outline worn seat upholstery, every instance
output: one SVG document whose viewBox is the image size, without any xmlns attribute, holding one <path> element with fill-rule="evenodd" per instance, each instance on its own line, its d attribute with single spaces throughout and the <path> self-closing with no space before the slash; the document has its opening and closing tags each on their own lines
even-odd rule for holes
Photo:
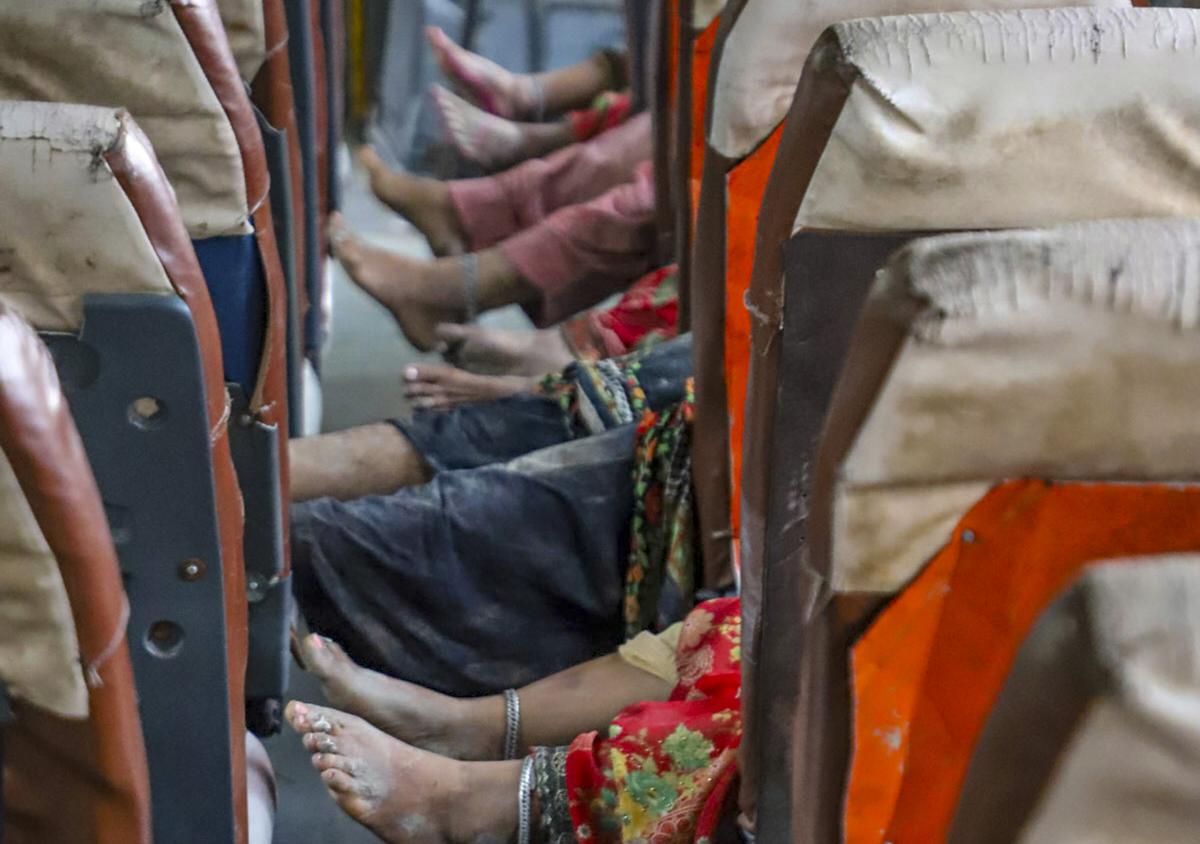
<svg viewBox="0 0 1200 844">
<path fill-rule="evenodd" d="M 764 1 L 735 4 L 726 15 L 713 52 L 710 115 L 707 137 L 699 138 L 705 164 L 695 175 L 699 183 L 694 264 L 696 295 L 691 302 L 693 331 L 697 334 L 696 373 L 699 408 L 696 436 L 703 445 L 697 473 L 706 564 L 728 570 L 736 557 L 740 525 L 740 479 L 751 317 L 744 304 L 752 266 L 757 215 L 791 101 L 810 49 L 825 28 L 839 20 L 906 13 L 1066 6 L 1129 7 L 1129 0 L 1039 0 L 830 0 L 802 3 Z"/>
<path fill-rule="evenodd" d="M 874 270 L 912 232 L 1046 224 L 1109 217 L 1165 216 L 1197 213 L 1196 160 L 1195 13 L 1181 10 L 1073 8 L 1015 12 L 966 12 L 854 21 L 835 25 L 813 47 L 784 126 L 758 221 L 754 266 L 747 299 L 753 352 L 746 404 L 745 474 L 741 502 L 746 694 L 770 700 L 750 707 L 748 768 L 752 780 L 760 764 L 790 771 L 787 755 L 816 764 L 800 746 L 768 741 L 756 722 L 768 710 L 797 712 L 803 684 L 824 683 L 813 674 L 833 670 L 828 662 L 800 659 L 801 675 L 790 669 L 801 647 L 817 646 L 811 628 L 833 611 L 822 600 L 829 586 L 807 563 L 807 533 L 813 451 L 862 298 Z M 830 796 L 807 792 L 824 781 L 799 771 L 758 785 L 767 818 L 759 833 L 819 841 L 835 834 L 837 812 L 800 813 L 799 805 L 828 807 Z M 765 639 L 758 616 L 765 597 L 813 610 Z"/>
<path fill-rule="evenodd" d="M 36 335 L 13 310 L 0 305 L 0 693 L 7 696 L 12 717 L 0 726 L 3 789 L 0 834 L 10 844 L 53 844 L 84 840 L 106 844 L 148 844 L 151 840 L 148 772 L 125 631 L 129 611 L 103 509 L 83 448 L 61 393 L 51 359 Z"/>
<path fill-rule="evenodd" d="M 286 665 L 285 620 L 288 616 L 287 515 L 287 456 L 288 404 L 286 371 L 287 299 L 268 197 L 269 182 L 262 136 L 213 0 L 178 0 L 147 5 L 135 0 L 53 0 L 39 4 L 8 4 L 0 8 L 0 96 L 126 107 L 150 137 L 171 183 L 206 278 L 219 324 L 225 374 L 234 402 L 231 438 L 247 513 L 244 555 L 258 600 L 253 606 L 262 651 L 274 693 L 251 703 L 252 712 L 276 712 Z M 278 716 L 254 718 L 272 727 Z M 61 62 L 63 51 L 70 51 L 78 60 Z"/>
<path fill-rule="evenodd" d="M 1193 423 L 1200 408 L 1188 385 L 1200 368 L 1200 222 L 1181 220 L 1091 223 L 1062 229 L 955 235 L 914 242 L 889 263 L 868 295 L 827 419 L 816 467 L 809 533 L 809 567 L 826 581 L 837 620 L 822 631 L 831 663 L 851 655 L 852 716 L 833 697 L 818 703 L 833 745 L 848 714 L 852 722 L 844 830 L 845 841 L 947 841 L 957 809 L 960 840 L 980 840 L 965 831 L 989 828 L 991 840 L 1058 840 L 1048 830 L 1105 828 L 1068 793 L 1080 786 L 1054 782 L 1055 750 L 1091 758 L 1092 751 L 1065 748 L 1077 722 L 1104 721 L 1083 744 L 1148 746 L 1145 764 L 1161 788 L 1152 802 L 1125 788 L 1126 818 L 1093 840 L 1174 841 L 1195 822 L 1195 790 L 1170 782 L 1172 766 L 1154 758 L 1154 740 L 1108 723 L 1117 711 L 1167 709 L 1198 699 L 1194 631 L 1162 583 L 1196 583 L 1196 562 L 1156 580 L 1142 567 L 1149 556 L 1200 551 L 1200 436 Z M 1127 570 L 1108 573 L 1091 607 L 1097 649 L 1107 637 L 1134 642 L 1154 618 L 1158 650 L 1183 653 L 1183 688 L 1157 691 L 1173 668 L 1130 660 L 1125 679 L 1117 688 L 1090 690 L 1084 661 L 1038 687 L 1046 717 L 1027 722 L 1018 736 L 1002 688 L 1022 685 L 1017 651 L 1055 600 L 1097 562 L 1119 559 Z M 1025 745 L 1025 796 L 1003 812 L 986 802 L 997 753 L 1017 753 L 1014 741 Z M 985 757 L 977 762 L 975 798 L 957 800 L 976 746 Z M 1086 714 L 1075 697 L 1114 697 L 1116 712 Z M 846 760 L 829 750 L 820 775 L 843 783 Z M 1008 742 L 980 742 L 990 715 Z M 1077 779 L 1082 762 L 1067 763 L 1059 779 Z M 1134 646 L 1108 654 L 1120 664 L 1140 649 Z M 1176 704 L 1146 700 L 1178 692 Z M 1022 838 L 1027 822 L 1043 828 Z M 1045 649 L 1034 647 L 1032 671 Z"/>
<path fill-rule="evenodd" d="M 49 103 L 0 102 L 0 202 L 9 209 L 0 241 L 6 272 L 0 274 L 0 300 L 44 333 L 53 350 L 113 528 L 131 602 L 129 634 L 154 788 L 156 840 L 182 840 L 209 834 L 230 838 L 245 827 L 244 684 L 246 660 L 246 600 L 242 545 L 242 505 L 227 435 L 230 408 L 222 380 L 221 345 L 208 291 L 168 184 L 145 137 L 126 113 L 110 109 Z M 194 777 L 202 775 L 211 786 L 194 793 Z M 194 760 L 194 765 L 178 766 L 180 756 Z"/>
</svg>

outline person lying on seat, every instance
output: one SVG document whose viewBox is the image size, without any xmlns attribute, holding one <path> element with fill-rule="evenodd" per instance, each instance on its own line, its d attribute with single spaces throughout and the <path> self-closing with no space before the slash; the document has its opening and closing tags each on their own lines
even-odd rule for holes
<svg viewBox="0 0 1200 844">
<path fill-rule="evenodd" d="M 321 682 L 332 708 L 293 701 L 285 710 L 330 795 L 347 814 L 390 844 L 431 839 L 458 842 L 532 840 L 562 844 L 576 841 L 615 842 L 641 840 L 678 844 L 705 839 L 733 820 L 725 801 L 737 781 L 737 754 L 741 736 L 740 689 L 740 605 L 736 597 L 705 602 L 660 635 L 642 634 L 613 653 L 588 661 L 520 689 L 480 698 L 450 697 L 358 667 L 335 642 L 312 634 L 299 646 L 306 666 Z"/>
</svg>

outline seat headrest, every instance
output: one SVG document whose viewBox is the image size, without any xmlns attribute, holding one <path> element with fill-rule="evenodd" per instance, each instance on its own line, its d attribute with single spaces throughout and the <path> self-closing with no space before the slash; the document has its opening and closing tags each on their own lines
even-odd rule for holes
<svg viewBox="0 0 1200 844">
<path fill-rule="evenodd" d="M 105 160 L 105 154 L 119 149 L 132 158 L 153 160 L 153 153 L 129 128 L 128 115 L 109 108 L 29 102 L 0 102 L 0 257 L 0 299 L 40 330 L 78 330 L 83 316 L 83 297 L 93 293 L 175 293 L 136 211 Z"/>
<path fill-rule="evenodd" d="M 0 98 L 88 104 L 128 109 L 151 139 L 160 162 L 176 192 L 185 223 L 192 238 L 250 233 L 250 208 L 241 152 L 235 130 L 168 0 L 45 0 L 35 3 L 0 3 Z M 187 0 L 188 6 L 212 6 L 213 0 Z"/>
<path fill-rule="evenodd" d="M 263 0 L 217 0 L 218 10 L 241 77 L 247 83 L 253 81 L 265 59 L 266 43 Z"/>
<path fill-rule="evenodd" d="M 817 107 L 816 123 L 837 119 L 814 171 L 799 211 L 794 228 L 861 230 L 1003 228 L 1117 217 L 1200 215 L 1200 12 L 1177 9 L 1070 9 L 1010 12 L 970 12 L 857 20 L 833 25 L 814 49 L 800 87 L 816 97 L 832 89 L 845 94 L 837 113 Z"/>
<path fill-rule="evenodd" d="M 946 540 L 953 525 L 992 484 L 1010 478 L 1137 482 L 1196 482 L 1200 477 L 1200 392 L 1193 388 L 1200 365 L 1200 220 L 1094 222 L 1050 230 L 944 236 L 917 241 L 900 252 L 878 276 L 867 301 L 826 421 L 820 461 L 833 507 L 834 580 L 837 589 L 885 593 L 903 585 Z"/>
<path fill-rule="evenodd" d="M 785 118 L 811 47 L 826 28 L 840 21 L 889 15 L 965 10 L 997 10 L 1063 6 L 1130 7 L 1130 0 L 812 0 L 803 3 L 792 0 L 756 0 L 748 4 L 730 31 L 721 59 L 715 86 L 709 144 L 718 152 L 729 159 L 740 159 L 757 147 Z"/>
</svg>

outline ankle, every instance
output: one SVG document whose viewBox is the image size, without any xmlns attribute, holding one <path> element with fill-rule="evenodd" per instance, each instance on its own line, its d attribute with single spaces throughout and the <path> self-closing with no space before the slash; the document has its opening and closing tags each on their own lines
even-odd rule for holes
<svg viewBox="0 0 1200 844">
<path fill-rule="evenodd" d="M 505 703 L 502 695 L 492 695 L 485 697 L 456 699 L 449 709 L 456 734 L 469 738 L 468 743 L 474 751 L 472 758 L 479 760 L 503 760 L 505 736 Z"/>
<path fill-rule="evenodd" d="M 540 291 L 522 277 L 519 271 L 498 248 L 491 248 L 478 253 L 479 257 L 479 285 L 477 293 L 477 303 L 480 311 L 492 310 L 512 304 L 527 305 L 537 301 Z"/>
<path fill-rule="evenodd" d="M 536 79 L 534 74 L 512 74 L 510 84 L 509 95 L 513 110 L 513 119 L 521 121 L 531 121 L 535 122 L 544 119 L 544 106 L 541 81 Z"/>
<path fill-rule="evenodd" d="M 511 840 L 516 836 L 518 820 L 517 802 L 522 760 L 504 762 L 487 762 L 459 763 L 457 797 L 449 803 L 448 823 L 445 827 L 452 842 L 505 841 Z"/>
</svg>

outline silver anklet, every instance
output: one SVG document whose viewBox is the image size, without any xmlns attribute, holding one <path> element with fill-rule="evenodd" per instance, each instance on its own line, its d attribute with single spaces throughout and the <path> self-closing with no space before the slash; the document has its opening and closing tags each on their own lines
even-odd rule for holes
<svg viewBox="0 0 1200 844">
<path fill-rule="evenodd" d="M 461 262 L 463 271 L 463 280 L 467 322 L 474 322 L 478 314 L 478 303 L 477 298 L 479 279 L 479 261 L 478 254 L 473 252 L 462 256 Z"/>
<path fill-rule="evenodd" d="M 534 104 L 530 117 L 530 122 L 541 122 L 545 121 L 546 104 L 544 88 L 541 81 L 536 74 L 531 74 L 529 78 Z"/>
<path fill-rule="evenodd" d="M 504 691 L 505 707 L 505 728 L 503 760 L 513 760 L 518 758 L 518 747 L 520 727 L 520 699 L 516 690 L 511 688 Z"/>
<path fill-rule="evenodd" d="M 524 760 L 520 774 L 518 800 L 518 826 L 516 844 L 531 844 L 531 813 L 532 791 L 534 768 L 534 760 L 532 754 Z"/>
</svg>

